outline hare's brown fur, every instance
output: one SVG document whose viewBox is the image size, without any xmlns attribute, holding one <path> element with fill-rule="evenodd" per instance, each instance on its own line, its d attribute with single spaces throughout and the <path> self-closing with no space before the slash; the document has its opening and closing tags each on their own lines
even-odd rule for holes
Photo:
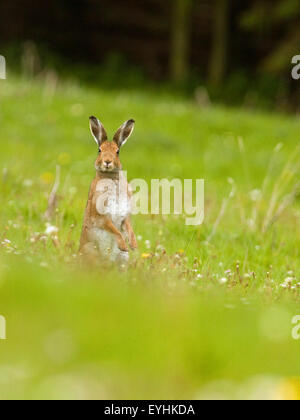
<svg viewBox="0 0 300 420">
<path fill-rule="evenodd" d="M 137 248 L 137 244 L 134 232 L 131 225 L 130 216 L 130 204 L 131 194 L 128 187 L 127 181 L 123 174 L 119 154 L 120 147 L 124 144 L 133 131 L 134 121 L 130 120 L 123 124 L 117 132 L 112 142 L 108 142 L 106 133 L 101 123 L 94 117 L 90 117 L 90 123 L 91 131 L 99 146 L 99 154 L 95 163 L 96 175 L 91 185 L 84 220 L 80 245 L 80 252 L 84 254 L 91 254 L 96 255 L 101 254 L 110 255 L 111 259 L 128 259 L 128 249 L 125 238 L 123 234 L 127 234 L 130 247 L 133 249 Z M 97 204 L 97 200 L 103 196 L 100 187 L 103 181 L 110 181 L 115 187 L 116 195 L 110 198 L 116 202 L 119 212 L 110 212 L 110 208 L 104 212 L 99 211 Z M 121 197 L 121 188 L 124 193 Z"/>
</svg>

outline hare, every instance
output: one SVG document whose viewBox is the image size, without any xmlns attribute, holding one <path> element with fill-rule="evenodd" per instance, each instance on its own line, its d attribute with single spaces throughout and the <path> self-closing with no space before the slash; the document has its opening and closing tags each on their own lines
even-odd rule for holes
<svg viewBox="0 0 300 420">
<path fill-rule="evenodd" d="M 116 261 L 123 263 L 129 261 L 129 251 L 125 237 L 127 236 L 131 249 L 137 249 L 137 241 L 131 224 L 130 215 L 131 210 L 130 208 L 131 194 L 126 177 L 122 171 L 122 167 L 119 156 L 121 146 L 124 145 L 134 130 L 135 120 L 130 120 L 124 123 L 116 133 L 112 141 L 108 141 L 107 134 L 102 124 L 96 117 L 92 116 L 90 119 L 90 126 L 91 132 L 99 148 L 99 154 L 95 163 L 96 175 L 91 185 L 88 201 L 85 214 L 80 246 L 80 254 L 97 257 L 100 256 L 108 258 L 112 261 Z"/>
</svg>

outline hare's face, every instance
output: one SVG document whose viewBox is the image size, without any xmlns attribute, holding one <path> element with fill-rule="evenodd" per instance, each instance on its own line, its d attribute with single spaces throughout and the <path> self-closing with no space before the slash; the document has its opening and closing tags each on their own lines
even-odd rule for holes
<svg viewBox="0 0 300 420">
<path fill-rule="evenodd" d="M 106 141 L 101 144 L 99 151 L 99 155 L 95 163 L 95 167 L 98 172 L 112 172 L 117 171 L 122 169 L 121 164 L 119 157 L 119 146 L 114 142 L 110 142 Z"/>
<path fill-rule="evenodd" d="M 122 145 L 126 143 L 133 131 L 135 122 L 134 120 L 130 120 L 124 123 L 119 129 L 114 136 L 113 141 L 109 142 L 106 132 L 103 126 L 99 120 L 95 117 L 90 117 L 90 128 L 93 136 L 99 148 L 99 155 L 95 163 L 95 167 L 98 172 L 113 172 L 118 171 L 122 169 L 121 164 L 119 157 L 119 152 Z"/>
</svg>

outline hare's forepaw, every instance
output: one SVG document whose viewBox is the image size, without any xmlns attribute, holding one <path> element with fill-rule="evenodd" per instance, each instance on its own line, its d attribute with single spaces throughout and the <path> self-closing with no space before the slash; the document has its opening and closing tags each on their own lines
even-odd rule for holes
<svg viewBox="0 0 300 420">
<path fill-rule="evenodd" d="M 118 241 L 118 246 L 120 250 L 120 251 L 125 252 L 129 252 L 129 250 L 124 239 L 122 238 L 121 240 L 121 237 Z"/>
<path fill-rule="evenodd" d="M 135 237 L 131 240 L 130 241 L 130 246 L 132 250 L 134 250 L 138 249 L 138 245 Z"/>
</svg>

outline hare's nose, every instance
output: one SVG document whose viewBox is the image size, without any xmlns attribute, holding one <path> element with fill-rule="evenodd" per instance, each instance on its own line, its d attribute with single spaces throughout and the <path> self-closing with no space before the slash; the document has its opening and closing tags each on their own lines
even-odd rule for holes
<svg viewBox="0 0 300 420">
<path fill-rule="evenodd" d="M 105 164 L 108 166 L 113 162 L 110 160 L 105 160 Z"/>
</svg>

